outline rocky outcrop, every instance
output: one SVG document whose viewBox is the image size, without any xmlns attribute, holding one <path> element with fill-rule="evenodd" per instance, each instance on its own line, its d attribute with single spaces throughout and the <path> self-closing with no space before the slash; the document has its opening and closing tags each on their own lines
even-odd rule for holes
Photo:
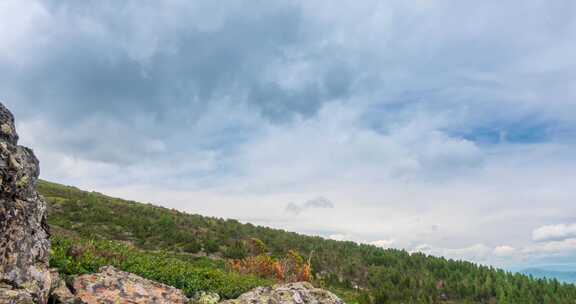
<svg viewBox="0 0 576 304">
<path fill-rule="evenodd" d="M 7 284 L 0 283 L 0 303 L 5 304 L 35 304 L 34 298 L 30 292 L 24 289 L 15 288 Z"/>
<path fill-rule="evenodd" d="M 100 269 L 99 273 L 79 276 L 75 278 L 72 286 L 73 294 L 62 281 L 55 277 L 53 282 L 58 282 L 51 296 L 60 303 L 69 304 L 131 303 L 136 304 L 173 304 L 215 304 L 219 303 L 224 304 L 345 304 L 337 296 L 328 291 L 316 288 L 310 283 L 302 282 L 279 285 L 271 287 L 259 287 L 242 295 L 236 299 L 219 302 L 220 298 L 218 294 L 210 292 L 199 292 L 190 300 L 178 289 L 159 283 L 145 279 L 133 274 L 118 270 L 111 266 L 105 266 Z"/>
<path fill-rule="evenodd" d="M 76 296 L 84 303 L 90 304 L 105 303 L 110 303 L 157 304 L 184 304 L 189 302 L 188 298 L 179 290 L 169 286 L 142 278 L 136 275 L 118 270 L 111 266 L 106 266 L 101 268 L 99 273 L 79 276 L 73 281 L 73 288 Z"/>
<path fill-rule="evenodd" d="M 18 139 L 12 114 L 0 102 L 0 303 L 29 303 L 30 299 L 35 303 L 46 303 L 51 283 L 51 279 L 48 267 L 49 241 L 46 220 L 46 204 L 36 191 L 36 184 L 39 173 L 39 163 L 31 149 L 17 145 Z"/>
<path fill-rule="evenodd" d="M 52 287 L 50 291 L 50 297 L 51 303 L 70 304 L 83 304 L 70 290 L 66 285 L 65 281 L 62 279 L 56 269 L 51 270 L 52 283 Z"/>
<path fill-rule="evenodd" d="M 335 295 L 328 291 L 322 289 L 316 288 L 308 282 L 299 282 L 269 287 L 258 287 L 240 296 L 238 299 L 223 301 L 222 304 L 344 304 L 344 302 Z"/>
</svg>

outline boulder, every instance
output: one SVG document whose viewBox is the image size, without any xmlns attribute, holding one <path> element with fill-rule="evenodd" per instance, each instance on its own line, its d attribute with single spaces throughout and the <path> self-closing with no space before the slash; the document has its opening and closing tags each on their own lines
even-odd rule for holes
<svg viewBox="0 0 576 304">
<path fill-rule="evenodd" d="M 52 282 L 52 287 L 50 293 L 50 297 L 51 303 L 70 304 L 83 304 L 70 290 L 63 279 L 61 279 L 56 269 L 51 270 Z"/>
<path fill-rule="evenodd" d="M 184 304 L 190 302 L 181 290 L 156 282 L 145 279 L 133 274 L 121 271 L 111 266 L 104 266 L 95 274 L 82 275 L 74 279 L 73 286 L 75 294 L 82 302 L 87 304 L 108 303 L 159 304 Z"/>
<path fill-rule="evenodd" d="M 25 303 L 29 297 L 35 303 L 46 303 L 51 283 L 51 279 L 48 264 L 50 244 L 48 239 L 49 235 L 46 219 L 46 203 L 36 191 L 36 184 L 39 173 L 39 163 L 32 150 L 18 145 L 18 136 L 15 129 L 14 118 L 8 109 L 0 102 L 0 283 L 0 303 Z"/>
<path fill-rule="evenodd" d="M 322 289 L 316 288 L 311 284 L 307 282 L 298 282 L 289 284 L 277 285 L 270 287 L 258 287 L 242 295 L 238 298 L 221 302 L 223 304 L 344 304 L 344 302 L 331 292 Z"/>
<path fill-rule="evenodd" d="M 24 289 L 15 288 L 7 284 L 0 283 L 0 303 L 5 304 L 35 304 L 34 298 L 30 292 Z"/>
</svg>

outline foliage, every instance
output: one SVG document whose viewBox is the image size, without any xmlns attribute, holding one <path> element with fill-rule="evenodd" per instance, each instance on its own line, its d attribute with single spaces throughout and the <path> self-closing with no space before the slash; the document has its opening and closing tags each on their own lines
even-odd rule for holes
<svg viewBox="0 0 576 304">
<path fill-rule="evenodd" d="M 274 279 L 278 281 L 283 281 L 284 279 L 283 272 L 280 263 L 271 257 L 267 255 L 260 255 L 256 256 L 252 256 L 239 260 L 230 260 L 228 263 L 228 267 L 233 271 L 242 274 L 248 274 L 255 275 L 259 277 L 268 278 Z"/>
<path fill-rule="evenodd" d="M 222 263 L 218 263 L 205 258 L 192 259 L 166 252 L 145 252 L 113 241 L 95 240 L 70 239 L 60 236 L 52 236 L 52 249 L 49 266 L 58 268 L 60 272 L 66 276 L 96 272 L 101 266 L 112 265 L 122 270 L 136 274 L 146 278 L 167 284 L 181 289 L 190 297 L 199 291 L 210 291 L 215 292 L 225 298 L 234 298 L 257 286 L 268 285 L 272 282 L 247 275 L 241 275 L 229 272 L 225 270 Z"/>
<path fill-rule="evenodd" d="M 278 259 L 272 257 L 262 250 L 266 246 L 259 240 L 254 238 L 250 240 L 252 244 L 258 244 L 259 250 L 252 251 L 257 255 L 247 257 L 243 259 L 231 260 L 228 263 L 228 267 L 233 271 L 242 274 L 251 275 L 255 275 L 262 278 L 274 279 L 280 283 L 307 281 L 311 281 L 311 268 L 309 262 L 305 262 L 297 252 L 290 250 L 285 257 Z"/>
<path fill-rule="evenodd" d="M 467 262 L 451 260 L 398 250 L 379 248 L 369 245 L 331 240 L 246 224 L 233 220 L 227 220 L 184 213 L 169 209 L 112 198 L 98 193 L 81 191 L 75 188 L 41 181 L 38 187 L 49 203 L 49 224 L 55 230 L 89 239 L 122 241 L 148 253 L 127 259 L 133 263 L 122 262 L 125 256 L 117 254 L 122 250 L 100 250 L 109 253 L 95 254 L 88 250 L 88 258 L 74 259 L 71 264 L 66 264 L 64 257 L 69 255 L 57 254 L 53 263 L 64 263 L 64 269 L 71 273 L 94 270 L 102 261 L 118 263 L 124 269 L 177 286 L 183 286 L 188 293 L 207 286 L 211 290 L 220 290 L 228 298 L 255 284 L 254 278 L 245 282 L 243 274 L 226 274 L 224 266 L 218 270 L 192 267 L 186 259 L 196 253 L 209 254 L 214 258 L 227 258 L 241 260 L 267 252 L 272 260 L 278 261 L 292 250 L 299 252 L 308 257 L 310 277 L 313 282 L 343 295 L 349 302 L 370 303 L 494 303 L 573 303 L 576 298 L 576 286 L 547 279 L 537 279 Z M 170 255 L 180 255 L 174 275 L 165 253 L 149 253 L 158 251 L 170 252 Z M 256 264 L 269 262 L 256 260 L 248 262 Z M 185 275 L 190 274 L 192 278 L 189 283 Z M 210 278 L 207 283 L 198 278 Z M 259 239 L 263 244 L 250 240 Z"/>
</svg>

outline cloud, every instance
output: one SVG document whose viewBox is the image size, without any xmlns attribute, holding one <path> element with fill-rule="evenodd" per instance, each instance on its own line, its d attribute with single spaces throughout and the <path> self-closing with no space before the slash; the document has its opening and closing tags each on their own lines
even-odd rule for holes
<svg viewBox="0 0 576 304">
<path fill-rule="evenodd" d="M 532 232 L 532 236 L 533 240 L 540 242 L 545 241 L 560 241 L 571 238 L 576 238 L 576 223 L 572 224 L 564 224 L 550 225 L 542 226 L 536 229 Z"/>
<path fill-rule="evenodd" d="M 567 239 L 556 241 L 542 242 L 538 243 L 528 246 L 523 249 L 523 253 L 527 255 L 542 258 L 553 256 L 568 256 L 573 257 L 576 253 L 576 238 L 567 238 Z"/>
<path fill-rule="evenodd" d="M 6 60 L 15 59 L 22 59 L 15 50 L 19 50 L 24 47 L 31 46 L 38 46 L 38 41 L 29 41 L 27 38 L 37 32 L 42 32 L 41 26 L 50 16 L 46 9 L 39 2 L 33 1 L 29 1 L 25 3 L 15 0 L 5 0 L 0 5 L 0 19 L 2 23 L 0 27 L 0 32 L 2 36 L 2 42 L 0 45 L 0 56 Z"/>
<path fill-rule="evenodd" d="M 317 198 L 309 200 L 301 204 L 288 203 L 285 208 L 286 212 L 295 215 L 299 215 L 304 212 L 310 209 L 329 209 L 334 208 L 334 204 L 330 201 L 325 198 L 321 197 L 317 197 Z"/>
<path fill-rule="evenodd" d="M 352 237 L 351 235 L 343 234 L 331 234 L 333 235 L 328 235 L 328 238 L 333 240 L 342 241 L 351 241 Z"/>
<path fill-rule="evenodd" d="M 392 248 L 393 246 L 396 242 L 394 239 L 382 239 L 384 240 L 379 240 L 368 242 L 368 244 L 376 246 L 382 248 Z"/>
<path fill-rule="evenodd" d="M 2 101 L 15 112 L 22 143 L 34 148 L 42 163 L 42 177 L 110 194 L 219 217 L 230 217 L 300 232 L 367 243 L 371 241 L 411 250 L 424 243 L 436 254 L 486 261 L 506 260 L 505 254 L 527 259 L 570 254 L 571 226 L 536 229 L 554 223 L 574 223 L 574 187 L 576 118 L 575 89 L 576 18 L 573 1 L 525 1 L 521 4 L 490 0 L 465 4 L 458 1 L 408 1 L 392 0 L 340 1 L 337 7 L 330 1 L 257 1 L 248 5 L 242 0 L 208 1 L 33 1 L 6 0 L 0 3 L 0 87 Z M 338 200 L 338 209 L 326 203 L 306 203 L 319 194 Z M 322 213 L 330 210 L 330 216 L 285 216 Z"/>
<path fill-rule="evenodd" d="M 315 77 L 296 86 L 284 87 L 273 74 L 316 60 L 329 67 L 336 64 L 329 56 L 320 57 L 316 55 L 292 58 L 290 50 L 304 45 L 303 51 L 308 52 L 309 37 L 300 30 L 304 18 L 299 8 L 287 2 L 247 7 L 238 1 L 228 1 L 217 6 L 207 1 L 190 2 L 172 1 L 165 3 L 141 3 L 137 1 L 127 1 L 120 4 L 109 2 L 94 4 L 35 2 L 47 17 L 28 14 L 31 24 L 40 23 L 39 27 L 18 36 L 39 39 L 45 34 L 43 56 L 36 57 L 36 62 L 22 66 L 6 79 L 12 102 L 40 105 L 49 110 L 48 114 L 65 117 L 70 120 L 82 119 L 93 111 L 116 118 L 127 113 L 145 113 L 162 122 L 176 118 L 194 120 L 214 103 L 219 103 L 227 96 L 234 96 L 234 102 L 240 103 L 272 120 L 285 120 L 294 115 L 312 116 L 322 103 L 341 95 L 347 82 L 327 74 L 330 70 L 319 69 Z M 23 51 L 32 53 L 36 51 L 27 44 L 21 44 L 10 51 L 15 55 Z M 0 60 L 0 65 L 9 68 L 25 58 L 18 57 L 15 62 Z M 24 91 L 20 86 L 25 81 L 37 89 L 33 92 Z M 19 10 L 9 7 L 7 11 L 16 16 L 32 10 Z M 211 18 L 205 18 L 205 10 L 211 11 Z M 47 33 L 42 29 L 48 26 L 53 29 Z M 151 20 L 143 26 L 142 19 Z M 59 73 L 51 73 L 57 66 Z"/>
<path fill-rule="evenodd" d="M 465 247 L 459 248 L 443 248 L 435 247 L 427 244 L 423 244 L 415 247 L 411 252 L 419 252 L 427 254 L 446 257 L 456 259 L 462 259 L 477 262 L 486 263 L 489 258 L 492 251 L 489 247 L 484 244 L 476 244 Z"/>
<path fill-rule="evenodd" d="M 495 256 L 504 257 L 514 256 L 516 252 L 516 250 L 514 247 L 507 245 L 501 245 L 494 248 L 493 253 Z"/>
</svg>

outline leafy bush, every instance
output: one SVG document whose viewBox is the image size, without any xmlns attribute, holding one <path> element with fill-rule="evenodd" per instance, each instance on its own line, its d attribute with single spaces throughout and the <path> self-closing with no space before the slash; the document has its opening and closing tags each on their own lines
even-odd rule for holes
<svg viewBox="0 0 576 304">
<path fill-rule="evenodd" d="M 250 256 L 240 260 L 232 260 L 228 262 L 228 267 L 232 270 L 238 273 L 248 275 L 255 275 L 262 278 L 274 279 L 280 283 L 307 281 L 311 281 L 311 274 L 309 262 L 305 262 L 297 252 L 293 251 L 289 251 L 287 255 L 283 258 L 279 259 L 274 258 L 268 255 L 264 252 L 254 256 Z"/>
<path fill-rule="evenodd" d="M 99 240 L 71 239 L 59 236 L 52 236 L 52 249 L 49 266 L 58 268 L 63 275 L 76 275 L 96 272 L 101 266 L 112 265 L 122 270 L 136 274 L 146 278 L 170 285 L 182 290 L 190 297 L 199 291 L 207 291 L 216 292 L 224 298 L 234 298 L 247 291 L 257 286 L 270 285 L 271 281 L 258 278 L 254 276 L 228 272 L 224 269 L 222 265 L 204 258 L 196 261 L 181 258 L 167 252 L 146 252 L 112 241 Z"/>
</svg>

